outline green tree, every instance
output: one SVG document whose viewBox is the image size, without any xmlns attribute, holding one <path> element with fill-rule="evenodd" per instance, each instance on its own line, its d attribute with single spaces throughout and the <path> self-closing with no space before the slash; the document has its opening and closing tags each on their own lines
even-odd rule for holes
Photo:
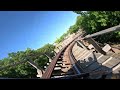
<svg viewBox="0 0 120 90">
<path fill-rule="evenodd" d="M 51 57 L 55 56 L 54 55 L 54 53 L 52 51 L 54 50 L 54 46 L 51 44 L 47 44 L 42 47 L 36 50 L 32 50 L 29 48 L 28 48 L 24 51 L 20 51 L 9 53 L 7 58 L 2 59 L 0 62 L 0 66 L 1 66 L 0 68 L 8 66 L 14 63 L 15 63 L 27 60 L 31 60 L 37 64 L 37 65 L 43 69 L 44 65 L 46 65 L 47 61 L 48 63 L 48 58 L 44 55 L 45 53 L 49 55 Z M 22 63 L 13 67 L 8 67 L 4 69 L 0 69 L 0 77 L 4 77 L 17 78 L 36 78 L 37 72 L 35 68 L 31 66 L 28 62 L 24 62 L 26 63 Z"/>
<path fill-rule="evenodd" d="M 59 43 L 63 41 L 68 34 L 69 33 L 64 33 L 61 37 L 56 40 L 55 43 Z"/>
<path fill-rule="evenodd" d="M 81 15 L 79 17 L 78 15 L 77 22 L 76 24 L 80 26 L 84 31 L 86 31 L 87 34 L 91 34 L 105 29 L 111 27 L 118 25 L 119 25 L 120 19 L 120 11 L 85 11 L 87 12 L 79 11 L 73 11 L 76 13 Z M 114 32 L 112 33 L 96 37 L 96 39 L 97 41 L 102 43 L 107 42 L 111 42 L 109 41 L 114 42 L 119 42 L 120 40 L 120 33 L 118 32 Z"/>
</svg>

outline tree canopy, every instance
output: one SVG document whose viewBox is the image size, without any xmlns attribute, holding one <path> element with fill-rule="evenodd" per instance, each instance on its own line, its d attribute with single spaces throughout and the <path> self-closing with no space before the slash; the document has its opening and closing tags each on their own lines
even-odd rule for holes
<svg viewBox="0 0 120 90">
<path fill-rule="evenodd" d="M 70 26 L 66 33 L 65 33 L 59 38 L 55 41 L 55 43 L 59 43 L 63 41 L 67 35 L 74 33 L 76 33 L 79 29 L 79 28 L 86 32 L 86 34 L 90 34 L 106 29 L 114 26 L 119 25 L 120 21 L 120 11 L 72 11 L 78 14 L 80 15 L 78 17 L 77 15 L 76 21 L 74 25 Z M 43 69 L 44 69 L 44 64 L 45 66 L 48 61 L 48 58 L 43 54 L 46 54 L 51 57 L 55 56 L 54 55 L 54 52 L 52 52 L 54 49 L 56 47 L 51 44 L 47 44 L 42 47 L 36 50 L 32 50 L 29 48 L 28 48 L 24 51 L 13 52 L 8 54 L 8 57 L 4 58 L 5 59 L 0 60 L 0 68 L 3 67 L 10 65 L 10 64 L 22 61 L 28 60 L 32 60 Z M 37 73 L 36 70 L 36 69 L 26 62 L 27 63 L 20 64 L 14 67 L 9 67 L 5 69 L 1 70 L 0 71 L 0 77 L 8 77 L 25 78 L 35 78 Z M 95 39 L 99 42 L 103 43 L 110 42 L 120 42 L 120 31 L 116 31 L 116 32 L 111 33 L 99 36 L 98 35 Z"/>
<path fill-rule="evenodd" d="M 76 24 L 85 31 L 86 31 L 87 34 L 91 34 L 105 29 L 118 25 L 119 25 L 120 21 L 120 11 L 83 11 L 85 12 L 81 11 L 74 11 L 75 13 L 80 14 L 77 18 L 77 20 Z M 97 41 L 102 43 L 107 42 L 111 42 L 109 41 L 114 42 L 119 42 L 120 40 L 120 32 L 116 31 L 118 32 L 114 32 L 109 34 L 102 35 L 97 37 L 96 38 Z"/>
<path fill-rule="evenodd" d="M 66 35 L 70 34 L 75 33 L 79 30 L 79 28 L 86 32 L 86 34 L 90 34 L 106 29 L 114 26 L 119 25 L 120 21 L 120 11 L 72 11 L 75 13 L 80 15 L 78 17 L 77 15 L 76 22 L 74 25 L 70 26 L 70 27 L 66 33 Z M 120 42 L 120 32 L 118 31 L 108 34 L 102 35 L 95 38 L 98 42 L 104 43 L 109 42 Z M 61 37 L 56 40 L 56 43 L 59 43 L 64 40 L 64 36 L 65 38 L 64 33 Z"/>
<path fill-rule="evenodd" d="M 42 47 L 36 50 L 32 50 L 29 48 L 28 48 L 24 51 L 13 52 L 8 54 L 8 57 L 1 60 L 0 61 L 0 66 L 1 66 L 0 68 L 3 67 L 10 65 L 14 63 L 23 61 L 27 60 L 31 60 L 34 61 L 37 65 L 43 69 L 44 69 L 44 64 L 45 66 L 48 61 L 48 58 L 44 55 L 45 53 L 49 55 L 51 58 L 52 56 L 53 58 L 54 54 L 52 51 L 54 50 L 54 46 L 51 44 L 47 44 Z M 9 67 L 2 70 L 0 70 L 0 77 L 4 77 L 17 78 L 36 78 L 37 72 L 38 71 L 27 62 L 20 64 L 13 67 Z"/>
</svg>

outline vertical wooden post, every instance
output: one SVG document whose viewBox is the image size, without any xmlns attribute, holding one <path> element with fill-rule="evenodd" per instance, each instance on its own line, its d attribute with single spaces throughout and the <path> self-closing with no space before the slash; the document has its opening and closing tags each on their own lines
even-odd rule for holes
<svg viewBox="0 0 120 90">
<path fill-rule="evenodd" d="M 102 48 L 97 44 L 95 40 L 91 38 L 87 38 L 86 40 L 94 46 L 97 51 L 105 55 L 106 55 L 106 52 L 102 50 Z"/>
</svg>

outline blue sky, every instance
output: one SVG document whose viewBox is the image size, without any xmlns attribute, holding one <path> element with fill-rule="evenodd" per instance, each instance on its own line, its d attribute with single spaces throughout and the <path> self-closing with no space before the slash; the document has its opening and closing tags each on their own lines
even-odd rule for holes
<svg viewBox="0 0 120 90">
<path fill-rule="evenodd" d="M 75 13 L 71 11 L 0 11 L 0 59 L 1 59 L 8 56 L 6 55 L 11 52 L 15 52 L 21 50 L 19 51 L 26 50 L 26 48 L 37 49 L 43 46 L 45 45 L 43 44 L 51 43 L 51 44 L 55 41 L 57 37 L 59 37 L 65 32 L 66 32 L 71 25 L 75 24 L 76 18 L 78 15 Z"/>
</svg>

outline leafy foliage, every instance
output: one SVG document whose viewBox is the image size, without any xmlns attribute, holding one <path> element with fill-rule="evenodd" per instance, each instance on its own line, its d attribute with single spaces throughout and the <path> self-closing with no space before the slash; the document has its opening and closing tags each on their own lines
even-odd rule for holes
<svg viewBox="0 0 120 90">
<path fill-rule="evenodd" d="M 53 51 L 54 50 L 54 46 L 50 44 L 47 44 L 42 47 L 36 50 L 32 50 L 29 48 L 28 48 L 24 51 L 13 52 L 8 54 L 8 57 L 1 60 L 0 61 L 0 66 L 3 67 L 13 64 L 13 63 L 22 61 L 27 60 L 33 60 L 37 65 L 43 69 L 44 69 L 43 66 L 46 65 L 47 61 L 48 63 L 48 58 L 44 55 L 45 53 L 49 55 L 51 57 L 55 56 L 54 55 L 54 53 L 50 51 Z M 27 62 L 20 64 L 13 67 L 9 67 L 2 70 L 0 70 L 0 77 L 4 77 L 19 78 L 36 78 L 37 72 L 35 68 L 31 66 L 28 62 Z"/>
<path fill-rule="evenodd" d="M 63 41 L 64 39 L 68 34 L 69 33 L 64 33 L 61 37 L 56 40 L 55 43 L 59 43 Z"/>
<path fill-rule="evenodd" d="M 65 33 L 59 38 L 54 42 L 59 43 L 64 40 L 67 35 L 74 33 L 76 33 L 79 29 L 80 28 L 88 34 L 91 34 L 105 29 L 114 26 L 119 25 L 120 21 L 120 11 L 74 11 L 75 13 L 80 14 L 77 18 L 75 24 L 71 26 L 70 27 L 66 33 Z M 28 49 L 24 51 L 13 52 L 8 54 L 8 57 L 1 60 L 0 61 L 0 66 L 3 67 L 7 66 L 13 63 L 26 60 L 32 60 L 36 63 L 43 69 L 44 69 L 43 67 L 48 61 L 48 59 L 44 54 L 50 55 L 48 56 L 53 57 L 54 55 L 53 51 L 55 47 L 54 46 L 50 44 L 47 44 L 43 46 L 43 47 L 36 50 L 31 50 L 30 48 L 26 48 Z M 10 67 L 6 69 L 2 70 L 0 70 L 0 77 L 8 77 L 25 78 L 31 78 L 36 77 L 36 69 L 31 66 L 31 65 L 26 62 L 26 63 L 21 64 L 14 67 Z M 120 42 L 120 32 L 118 31 L 112 33 L 103 35 L 96 37 L 96 39 L 97 41 L 102 43 L 109 42 Z"/>
<path fill-rule="evenodd" d="M 69 34 L 76 33 L 79 29 L 80 27 L 84 32 L 85 30 L 86 34 L 90 34 L 106 29 L 114 26 L 119 25 L 120 21 L 120 11 L 72 11 L 74 12 L 81 15 L 77 16 L 76 23 L 74 25 L 70 26 L 69 30 L 65 33 L 59 38 L 54 42 L 59 43 L 63 41 L 65 37 Z M 103 43 L 110 42 L 120 42 L 120 32 L 117 31 L 112 33 L 99 36 L 98 35 L 95 39 L 99 42 Z"/>
<path fill-rule="evenodd" d="M 87 12 L 79 11 L 73 11 L 76 13 L 81 15 L 77 17 L 77 25 L 78 25 L 85 31 L 86 31 L 87 34 L 91 34 L 105 29 L 108 28 L 118 25 L 119 25 L 120 19 L 120 11 L 85 11 Z M 111 42 L 109 41 L 114 42 L 119 42 L 120 38 L 120 36 L 119 32 L 115 32 L 113 33 L 112 33 L 96 37 L 96 40 L 102 43 L 105 42 Z"/>
</svg>

